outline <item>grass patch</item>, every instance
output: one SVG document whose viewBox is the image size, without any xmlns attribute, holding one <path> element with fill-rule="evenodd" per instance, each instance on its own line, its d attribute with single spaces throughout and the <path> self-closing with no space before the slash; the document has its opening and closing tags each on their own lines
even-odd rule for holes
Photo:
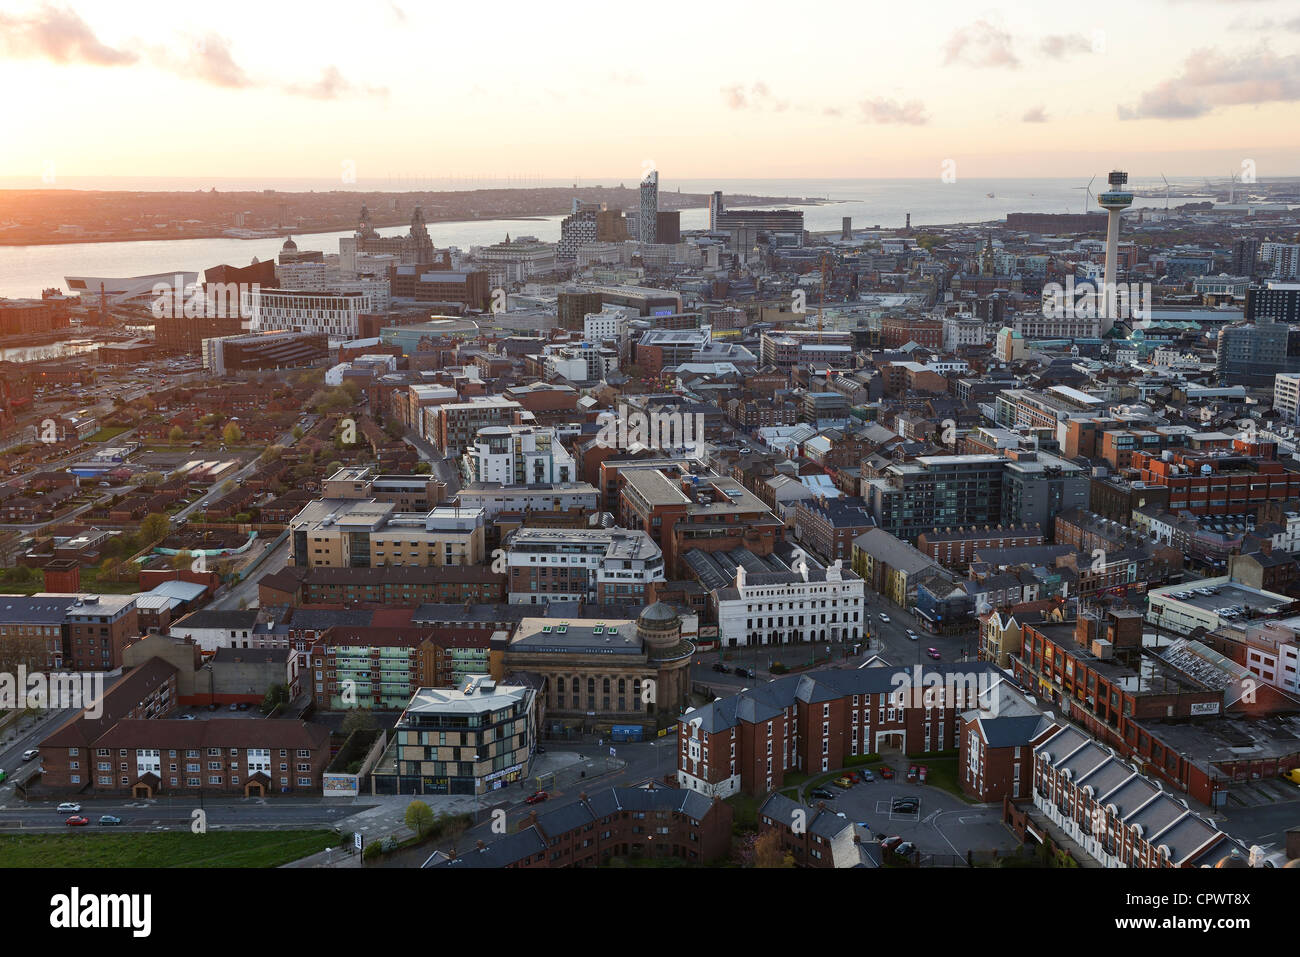
<svg viewBox="0 0 1300 957">
<path fill-rule="evenodd" d="M 738 793 L 725 800 L 733 807 L 733 833 L 737 833 L 743 830 L 755 829 L 757 825 L 758 798 L 744 793 Z"/>
<path fill-rule="evenodd" d="M 927 777 L 926 784 L 947 791 L 968 804 L 978 803 L 963 791 L 959 782 L 958 762 L 956 758 L 920 759 L 919 764 L 924 764 L 927 768 Z"/>
<path fill-rule="evenodd" d="M 276 867 L 340 844 L 340 836 L 332 830 L 295 831 L 210 832 L 206 834 L 183 832 L 145 833 L 85 833 L 1 836 L 0 841 L 0 867 L 61 868 L 122 868 L 220 867 L 241 868 Z"/>
<path fill-rule="evenodd" d="M 130 431 L 130 427 L 126 426 L 104 426 L 97 432 L 85 440 L 90 443 L 100 443 L 108 441 L 123 433 Z"/>
</svg>

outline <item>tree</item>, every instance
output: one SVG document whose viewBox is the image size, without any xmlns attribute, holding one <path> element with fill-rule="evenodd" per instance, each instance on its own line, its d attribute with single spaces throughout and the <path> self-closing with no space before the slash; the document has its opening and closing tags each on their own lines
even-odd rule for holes
<svg viewBox="0 0 1300 957">
<path fill-rule="evenodd" d="M 288 687 L 282 684 L 272 684 L 267 691 L 261 706 L 262 713 L 269 713 L 280 704 L 289 702 Z"/>
<path fill-rule="evenodd" d="M 415 474 L 429 474 L 431 471 L 431 464 L 425 461 L 418 462 L 413 470 Z"/>
<path fill-rule="evenodd" d="M 168 433 L 169 440 L 174 443 L 183 441 L 185 437 L 185 431 L 179 426 L 173 426 Z"/>
<path fill-rule="evenodd" d="M 379 729 L 378 722 L 369 709 L 359 708 L 350 712 L 345 718 L 341 727 L 341 733 L 346 737 L 357 731 L 370 731 Z"/>
<path fill-rule="evenodd" d="M 182 570 L 190 568 L 194 559 L 193 553 L 187 550 L 183 550 L 171 557 L 171 565 L 173 569 Z"/>
<path fill-rule="evenodd" d="M 229 446 L 236 444 L 243 439 L 243 435 L 242 431 L 236 423 L 232 422 L 225 426 L 222 432 L 223 443 Z"/>
<path fill-rule="evenodd" d="M 153 512 L 147 515 L 142 521 L 140 526 L 139 537 L 143 543 L 151 545 L 165 537 L 170 531 L 171 524 L 168 516 L 162 513 Z"/>
<path fill-rule="evenodd" d="M 160 486 L 165 479 L 164 473 L 157 471 L 151 471 L 143 474 L 140 479 L 141 485 L 152 486 Z"/>
<path fill-rule="evenodd" d="M 281 457 L 283 453 L 283 447 L 277 444 L 274 444 L 267 447 L 261 455 L 259 460 L 264 463 L 272 463 L 278 461 Z"/>
<path fill-rule="evenodd" d="M 754 860 L 753 867 L 758 868 L 784 868 L 793 867 L 793 856 L 781 850 L 780 831 L 773 829 L 760 835 L 754 842 L 753 848 Z"/>
<path fill-rule="evenodd" d="M 422 840 L 432 830 L 434 823 L 434 817 L 430 808 L 425 802 L 416 800 L 411 802 L 405 810 L 404 821 L 407 827 L 416 832 L 418 840 Z"/>
<path fill-rule="evenodd" d="M 235 482 L 232 480 L 228 479 L 219 486 L 219 493 L 222 495 L 227 495 L 234 491 L 236 487 Z"/>
<path fill-rule="evenodd" d="M 305 433 L 301 426 L 302 425 L 295 425 L 291 433 L 295 441 L 301 439 Z"/>
</svg>

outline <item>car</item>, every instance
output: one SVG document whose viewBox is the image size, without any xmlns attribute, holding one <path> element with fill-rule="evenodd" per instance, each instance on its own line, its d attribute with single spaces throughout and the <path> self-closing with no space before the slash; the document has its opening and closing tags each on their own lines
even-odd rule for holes
<svg viewBox="0 0 1300 957">
<path fill-rule="evenodd" d="M 940 652 L 934 647 L 927 648 L 927 653 L 930 658 L 936 660 L 940 660 L 941 656 Z"/>
<path fill-rule="evenodd" d="M 880 845 L 883 850 L 890 850 L 903 842 L 903 839 L 898 835 L 892 835 L 881 840 Z"/>
<path fill-rule="evenodd" d="M 811 797 L 819 799 L 828 800 L 834 799 L 834 794 L 826 788 L 820 787 L 812 789 L 809 793 Z"/>
<path fill-rule="evenodd" d="M 251 708 L 248 702 L 239 702 L 237 708 L 238 711 L 247 711 Z"/>
<path fill-rule="evenodd" d="M 24 762 L 32 760 L 39 755 L 39 749 L 29 749 L 23 753 L 22 758 Z"/>
<path fill-rule="evenodd" d="M 214 712 L 219 710 L 220 706 L 215 703 L 210 703 L 207 707 L 207 711 Z"/>
<path fill-rule="evenodd" d="M 919 809 L 919 799 L 913 796 L 904 796 L 894 798 L 891 804 L 892 810 L 899 813 L 917 813 Z"/>
<path fill-rule="evenodd" d="M 928 772 L 927 766 L 919 766 L 918 771 L 918 781 L 921 783 L 925 783 L 927 778 Z"/>
<path fill-rule="evenodd" d="M 545 801 L 549 798 L 549 794 L 545 791 L 540 790 L 535 792 L 527 798 L 525 799 L 525 803 L 531 805 L 537 804 Z"/>
<path fill-rule="evenodd" d="M 893 848 L 893 852 L 896 856 L 903 857 L 912 857 L 916 852 L 916 846 L 911 842 L 904 841 Z"/>
<path fill-rule="evenodd" d="M 873 772 L 868 769 L 861 772 L 861 780 L 866 783 L 873 782 L 875 779 Z"/>
<path fill-rule="evenodd" d="M 179 716 L 179 720 L 196 720 L 195 715 L 191 714 L 184 714 Z"/>
<path fill-rule="evenodd" d="M 880 768 L 880 775 L 882 779 L 889 780 L 895 777 L 894 768 L 887 766 Z"/>
<path fill-rule="evenodd" d="M 3 783 L 7 778 L 7 773 L 0 768 L 0 783 Z"/>
<path fill-rule="evenodd" d="M 878 614 L 879 620 L 883 623 L 889 623 L 891 619 L 887 614 L 882 612 Z"/>
<path fill-rule="evenodd" d="M 67 818 L 65 822 L 66 826 L 85 826 L 89 824 L 89 818 L 82 815 L 74 815 Z"/>
<path fill-rule="evenodd" d="M 832 783 L 836 786 L 843 789 L 850 789 L 853 785 L 852 780 L 846 776 L 842 776 L 835 779 Z"/>
<path fill-rule="evenodd" d="M 237 703 L 231 703 L 228 708 L 229 711 L 234 712 L 239 710 Z"/>
<path fill-rule="evenodd" d="M 102 826 L 117 826 L 122 824 L 121 818 L 113 815 L 106 815 L 101 816 L 98 821 L 98 824 Z"/>
<path fill-rule="evenodd" d="M 738 677 L 747 678 L 753 678 L 756 676 L 754 670 L 741 667 L 736 667 L 734 672 Z"/>
<path fill-rule="evenodd" d="M 58 805 L 56 809 L 56 813 L 67 814 L 74 814 L 81 811 L 81 807 L 79 803 L 71 802 L 65 802 Z"/>
<path fill-rule="evenodd" d="M 919 637 L 916 632 L 911 629 L 907 629 L 906 633 L 909 639 L 913 641 L 918 641 Z"/>
<path fill-rule="evenodd" d="M 711 667 L 714 672 L 725 674 L 730 673 L 730 669 L 724 664 L 720 663 L 716 663 Z"/>
</svg>

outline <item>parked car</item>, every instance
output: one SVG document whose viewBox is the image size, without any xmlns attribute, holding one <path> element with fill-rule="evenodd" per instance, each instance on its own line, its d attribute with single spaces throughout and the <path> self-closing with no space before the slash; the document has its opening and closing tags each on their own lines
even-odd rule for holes
<svg viewBox="0 0 1300 957">
<path fill-rule="evenodd" d="M 739 677 L 748 678 L 752 678 L 756 677 L 755 672 L 751 669 L 740 667 L 736 667 L 734 673 Z"/>
<path fill-rule="evenodd" d="M 836 786 L 845 789 L 851 788 L 853 784 L 852 780 L 846 776 L 842 776 L 835 779 L 832 783 Z"/>
<path fill-rule="evenodd" d="M 179 720 L 196 720 L 195 715 L 187 713 L 179 716 Z"/>
<path fill-rule="evenodd" d="M 890 623 L 890 618 L 887 614 L 883 613 L 879 613 L 879 620 L 883 623 Z"/>
<path fill-rule="evenodd" d="M 215 711 L 219 710 L 220 706 L 216 703 L 212 703 L 207 706 L 207 710 L 211 712 L 215 712 Z"/>
<path fill-rule="evenodd" d="M 928 770 L 927 766 L 918 766 L 918 781 L 921 783 L 925 783 L 927 778 Z"/>
<path fill-rule="evenodd" d="M 239 702 L 237 708 L 238 711 L 247 711 L 250 707 L 249 703 L 245 702 Z"/>
<path fill-rule="evenodd" d="M 730 668 L 724 664 L 720 663 L 716 663 L 711 667 L 714 672 L 725 674 L 730 673 Z"/>
<path fill-rule="evenodd" d="M 535 792 L 527 798 L 526 797 L 525 803 L 532 805 L 540 803 L 547 800 L 549 798 L 549 794 L 545 791 L 539 791 L 541 790 Z"/>
<path fill-rule="evenodd" d="M 861 780 L 868 783 L 873 782 L 875 779 L 873 772 L 871 770 L 867 769 L 861 772 Z"/>
<path fill-rule="evenodd" d="M 229 711 L 232 712 L 239 710 L 237 703 L 231 703 L 228 708 Z"/>
<path fill-rule="evenodd" d="M 895 777 L 894 768 L 887 766 L 880 768 L 880 775 L 882 779 L 889 780 Z"/>
<path fill-rule="evenodd" d="M 71 802 L 65 802 L 58 805 L 56 809 L 56 813 L 67 814 L 73 814 L 81 811 L 81 807 L 79 803 Z"/>
<path fill-rule="evenodd" d="M 916 852 L 916 847 L 913 843 L 904 841 L 893 848 L 893 852 L 896 856 L 903 857 L 912 857 Z"/>
<path fill-rule="evenodd" d="M 880 845 L 883 850 L 890 850 L 898 845 L 902 843 L 903 839 L 898 835 L 896 835 L 887 837 L 882 840 Z"/>
<path fill-rule="evenodd" d="M 29 749 L 23 753 L 22 758 L 24 762 L 31 761 L 39 755 L 39 749 Z"/>
<path fill-rule="evenodd" d="M 906 633 L 909 639 L 913 641 L 918 641 L 919 637 L 916 632 L 911 629 L 907 629 Z"/>
<path fill-rule="evenodd" d="M 66 826 L 85 826 L 89 824 L 89 820 L 87 817 L 80 815 L 74 815 L 67 818 L 65 822 Z"/>
<path fill-rule="evenodd" d="M 819 799 L 828 800 L 834 799 L 834 794 L 826 788 L 820 787 L 812 789 L 809 793 L 811 797 Z"/>
<path fill-rule="evenodd" d="M 927 648 L 927 653 L 930 658 L 936 660 L 940 660 L 941 656 L 940 652 L 934 647 Z"/>
<path fill-rule="evenodd" d="M 98 823 L 102 826 L 117 826 L 122 824 L 121 818 L 113 815 L 106 815 L 108 814 L 100 816 Z"/>
<path fill-rule="evenodd" d="M 917 813 L 919 809 L 919 799 L 909 796 L 894 798 L 891 806 L 893 811 L 900 813 Z"/>
</svg>

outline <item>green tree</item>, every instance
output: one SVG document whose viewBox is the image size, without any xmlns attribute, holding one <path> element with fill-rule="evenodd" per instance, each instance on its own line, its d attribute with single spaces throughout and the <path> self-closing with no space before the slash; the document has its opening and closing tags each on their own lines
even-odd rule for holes
<svg viewBox="0 0 1300 957">
<path fill-rule="evenodd" d="M 274 444 L 267 447 L 261 455 L 259 460 L 264 463 L 271 463 L 279 460 L 283 453 L 283 447 L 277 444 Z"/>
<path fill-rule="evenodd" d="M 169 440 L 174 443 L 184 440 L 185 436 L 184 430 L 179 426 L 173 426 L 168 433 Z"/>
<path fill-rule="evenodd" d="M 305 433 L 301 426 L 302 425 L 295 425 L 291 433 L 295 441 L 300 440 Z"/>
<path fill-rule="evenodd" d="M 430 808 L 425 802 L 417 800 L 409 804 L 404 815 L 404 821 L 407 827 L 416 832 L 418 839 L 422 840 L 432 829 L 434 825 L 434 817 Z"/>
<path fill-rule="evenodd" d="M 158 471 L 151 471 L 143 474 L 140 479 L 141 485 L 152 486 L 156 486 L 160 485 L 165 481 L 165 477 L 163 473 Z"/>
<path fill-rule="evenodd" d="M 232 422 L 225 426 L 222 432 L 223 442 L 228 446 L 236 444 L 243 439 L 243 435 L 242 431 L 236 423 Z"/>
<path fill-rule="evenodd" d="M 147 515 L 141 522 L 139 533 L 140 540 L 144 543 L 151 545 L 165 537 L 170 532 L 170 520 L 166 514 L 155 512 Z"/>
</svg>

